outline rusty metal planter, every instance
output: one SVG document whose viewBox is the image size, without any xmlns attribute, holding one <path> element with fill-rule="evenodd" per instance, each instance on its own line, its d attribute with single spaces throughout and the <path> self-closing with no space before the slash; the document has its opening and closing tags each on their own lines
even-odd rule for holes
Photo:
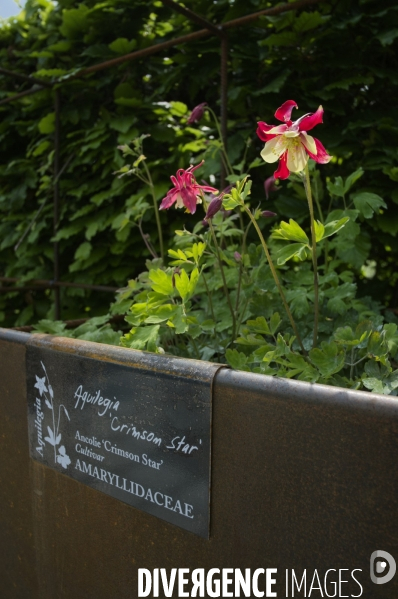
<svg viewBox="0 0 398 599">
<path fill-rule="evenodd" d="M 29 457 L 25 368 L 26 347 L 31 335 L 0 329 L 0 599 L 24 599 L 85 598 L 108 599 L 137 597 L 137 568 L 253 568 L 278 568 L 277 597 L 284 597 L 285 569 L 325 572 L 329 569 L 363 570 L 359 575 L 365 598 L 397 599 L 398 576 L 385 585 L 374 585 L 369 578 L 369 558 L 376 549 L 387 551 L 398 559 L 398 487 L 397 474 L 398 452 L 398 400 L 388 397 L 222 369 L 215 376 L 213 397 L 211 520 L 210 539 L 203 539 L 86 486 L 36 462 Z M 70 339 L 52 338 L 51 346 L 72 353 L 88 352 L 99 361 L 134 363 L 134 351 Z M 171 360 L 166 355 L 156 360 Z M 311 596 L 321 596 L 317 590 Z"/>
</svg>

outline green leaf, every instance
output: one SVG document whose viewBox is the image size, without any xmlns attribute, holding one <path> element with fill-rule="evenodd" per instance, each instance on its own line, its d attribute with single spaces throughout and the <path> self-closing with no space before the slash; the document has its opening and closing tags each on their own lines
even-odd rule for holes
<svg viewBox="0 0 398 599">
<path fill-rule="evenodd" d="M 310 12 L 303 11 L 299 16 L 295 18 L 293 28 L 296 32 L 301 33 L 311 30 L 319 26 L 327 21 L 331 16 L 322 16 L 318 11 Z"/>
<path fill-rule="evenodd" d="M 355 183 L 364 173 L 363 167 L 359 167 L 357 170 L 347 177 L 345 183 L 344 188 L 346 194 Z"/>
<path fill-rule="evenodd" d="M 182 334 L 186 332 L 189 328 L 188 319 L 184 312 L 182 305 L 178 306 L 174 315 L 168 322 L 167 324 L 175 329 L 176 334 Z"/>
<path fill-rule="evenodd" d="M 201 242 L 193 244 L 191 249 L 195 262 L 198 263 L 206 247 L 206 244 L 202 242 Z"/>
<path fill-rule="evenodd" d="M 376 36 L 384 47 L 385 46 L 392 44 L 394 40 L 398 37 L 398 28 L 396 28 L 382 33 L 377 36 Z"/>
<path fill-rule="evenodd" d="M 272 334 L 273 335 L 275 334 L 280 325 L 282 321 L 280 316 L 278 312 L 275 312 L 270 319 L 269 327 Z"/>
<path fill-rule="evenodd" d="M 185 270 L 182 270 L 180 274 L 175 274 L 175 285 L 178 292 L 184 302 L 188 298 L 190 290 L 190 283 L 189 278 Z"/>
<path fill-rule="evenodd" d="M 37 157 L 35 156 L 39 156 L 42 154 L 52 146 L 51 142 L 47 140 L 44 140 L 38 145 L 32 153 L 32 156 Z"/>
<path fill-rule="evenodd" d="M 156 344 L 157 339 L 160 327 L 160 325 L 154 325 L 152 326 L 144 326 L 146 327 L 133 328 L 130 333 L 129 343 L 129 347 L 136 349 L 142 349 L 146 348 L 150 351 Z"/>
<path fill-rule="evenodd" d="M 234 198 L 230 195 L 226 193 L 223 200 L 222 205 L 225 210 L 232 210 L 241 204 L 241 202 L 238 198 Z"/>
<path fill-rule="evenodd" d="M 237 370 L 250 371 L 250 369 L 247 365 L 248 361 L 248 357 L 244 354 L 235 349 L 227 349 L 226 354 L 226 358 L 229 365 L 233 368 Z"/>
<path fill-rule="evenodd" d="M 293 257 L 297 255 L 300 259 L 304 259 L 305 255 L 303 252 L 307 246 L 301 243 L 293 243 L 281 249 L 276 253 L 277 263 L 279 265 L 283 265 L 287 261 Z"/>
<path fill-rule="evenodd" d="M 190 276 L 189 289 L 189 295 L 191 296 L 194 294 L 197 284 L 199 277 L 199 272 L 198 268 L 195 267 L 192 272 Z"/>
<path fill-rule="evenodd" d="M 281 46 L 293 46 L 297 44 L 297 34 L 294 32 L 284 32 L 277 34 L 272 34 L 264 40 L 258 43 L 261 45 L 276 46 L 276 47 Z"/>
<path fill-rule="evenodd" d="M 344 367 L 345 357 L 345 352 L 334 342 L 326 343 L 328 342 L 322 342 L 321 347 L 310 350 L 309 355 L 311 361 L 318 369 L 325 378 L 327 378 L 338 372 Z"/>
<path fill-rule="evenodd" d="M 173 293 L 172 275 L 167 273 L 160 269 L 154 269 L 149 271 L 149 278 L 152 283 L 151 287 L 155 291 L 161 294 L 169 296 Z"/>
<path fill-rule="evenodd" d="M 339 297 L 333 297 L 327 302 L 327 307 L 332 313 L 336 313 L 341 315 L 347 312 L 348 307 L 346 303 Z"/>
<path fill-rule="evenodd" d="M 367 351 L 369 354 L 380 358 L 386 354 L 388 350 L 387 345 L 385 341 L 385 335 L 378 331 L 374 331 L 370 336 L 369 341 L 367 347 Z"/>
<path fill-rule="evenodd" d="M 48 46 L 47 47 L 48 50 L 52 52 L 61 52 L 61 53 L 70 51 L 72 45 L 70 41 L 65 40 L 61 40 L 57 42 Z"/>
<path fill-rule="evenodd" d="M 90 255 L 92 250 L 92 245 L 91 243 L 86 241 L 81 244 L 77 249 L 74 256 L 75 260 L 83 260 L 87 259 Z"/>
<path fill-rule="evenodd" d="M 384 394 L 384 386 L 382 381 L 378 379 L 374 378 L 362 377 L 362 381 L 365 387 L 374 393 Z"/>
<path fill-rule="evenodd" d="M 169 248 L 168 253 L 171 258 L 174 258 L 180 262 L 178 263 L 186 262 L 188 261 L 188 257 L 187 256 L 181 249 L 175 250 L 170 249 Z"/>
<path fill-rule="evenodd" d="M 136 117 L 132 115 L 125 115 L 123 116 L 119 116 L 112 118 L 109 122 L 109 126 L 113 129 L 121 133 L 126 133 L 130 130 L 132 126 L 136 121 Z M 136 156 L 136 154 L 125 144 L 120 147 L 121 151 L 125 154 Z"/>
<path fill-rule="evenodd" d="M 50 112 L 44 117 L 39 121 L 38 126 L 40 133 L 44 134 L 48 134 L 54 132 L 55 128 L 55 112 Z"/>
<path fill-rule="evenodd" d="M 278 93 L 286 82 L 291 72 L 290 70 L 285 70 L 268 84 L 264 87 L 251 93 L 254 97 L 258 96 L 263 96 L 268 93 Z M 254 167 L 258 166 L 264 162 L 259 160 L 259 164 L 255 161 L 249 165 L 249 170 Z"/>
<path fill-rule="evenodd" d="M 194 294 L 195 289 L 199 278 L 199 270 L 195 267 L 189 277 L 185 270 L 181 270 L 180 274 L 175 274 L 175 285 L 180 296 L 185 301 Z"/>
<path fill-rule="evenodd" d="M 261 334 L 270 335 L 271 333 L 269 326 L 266 320 L 263 316 L 259 316 L 261 317 L 258 317 L 254 320 L 248 320 L 247 322 L 247 326 L 252 330 L 256 332 Z"/>
<path fill-rule="evenodd" d="M 114 52 L 120 54 L 128 54 L 132 52 L 137 46 L 137 41 L 134 39 L 128 42 L 127 38 L 118 38 L 107 46 Z"/>
<path fill-rule="evenodd" d="M 87 27 L 87 18 L 89 11 L 88 7 L 85 4 L 81 3 L 77 9 L 62 10 L 62 24 L 59 29 L 60 29 L 61 34 L 68 38 L 74 38 L 78 36 L 80 32 L 83 32 Z"/>
<path fill-rule="evenodd" d="M 310 308 L 305 290 L 301 289 L 297 289 L 293 293 L 289 295 L 289 297 L 293 296 L 290 302 L 290 307 L 292 312 L 294 316 L 301 318 L 309 313 L 309 308 Z"/>
<path fill-rule="evenodd" d="M 240 175 L 231 174 L 224 178 L 230 183 L 235 183 L 242 180 L 242 176 L 248 176 L 246 175 L 238 174 Z"/>
<path fill-rule="evenodd" d="M 345 193 L 345 188 L 343 180 L 341 176 L 337 176 L 339 177 L 336 177 L 334 183 L 330 181 L 327 182 L 327 188 L 330 193 L 338 197 L 344 197 Z"/>
<path fill-rule="evenodd" d="M 365 371 L 362 377 L 362 381 L 365 387 L 374 393 L 379 393 L 389 395 L 391 394 L 396 395 L 396 390 L 398 387 L 398 370 L 392 371 L 391 367 L 372 361 L 368 361 L 365 366 L 364 371 Z"/>
<path fill-rule="evenodd" d="M 334 336 L 335 341 L 336 341 L 342 345 L 350 346 L 351 347 L 359 345 L 365 341 L 370 336 L 371 332 L 371 328 L 367 329 L 369 322 L 365 321 L 365 326 L 358 325 L 354 333 L 350 326 L 340 327 L 335 331 Z"/>
<path fill-rule="evenodd" d="M 280 228 L 275 230 L 272 236 L 276 239 L 284 239 L 286 240 L 300 242 L 305 244 L 309 244 L 309 239 L 304 231 L 297 222 L 290 218 L 289 223 L 282 221 L 280 224 Z"/>
<path fill-rule="evenodd" d="M 168 320 L 172 318 L 175 314 L 177 310 L 177 306 L 170 304 L 167 304 L 156 307 L 154 310 L 150 310 L 150 315 L 143 321 L 147 324 L 157 324 Z"/>
<path fill-rule="evenodd" d="M 45 319 L 43 319 L 33 326 L 34 330 L 43 333 L 62 336 L 69 336 L 69 331 L 65 330 L 67 325 L 64 322 Z"/>
<path fill-rule="evenodd" d="M 344 217 L 336 221 L 329 222 L 329 223 L 325 225 L 324 230 L 323 238 L 326 238 L 336 233 L 345 226 L 350 219 L 348 218 L 350 217 Z"/>
<path fill-rule="evenodd" d="M 314 222 L 314 226 L 316 242 L 317 242 L 321 241 L 324 236 L 325 227 L 324 226 L 320 221 L 315 220 Z"/>
<path fill-rule="evenodd" d="M 387 208 L 386 204 L 382 198 L 376 194 L 368 192 L 363 192 L 354 196 L 353 200 L 355 206 L 360 212 L 364 217 L 368 219 L 372 217 L 375 212 L 379 212 L 379 207 Z"/>
</svg>

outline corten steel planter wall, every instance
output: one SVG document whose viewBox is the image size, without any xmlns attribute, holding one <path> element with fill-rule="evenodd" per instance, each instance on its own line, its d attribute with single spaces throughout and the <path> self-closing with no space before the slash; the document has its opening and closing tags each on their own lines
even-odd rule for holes
<svg viewBox="0 0 398 599">
<path fill-rule="evenodd" d="M 278 597 L 284 597 L 284 568 L 321 572 L 331 569 L 363 569 L 358 576 L 364 590 L 361 596 L 369 598 L 397 599 L 398 575 L 384 586 L 371 583 L 369 575 L 369 558 L 375 550 L 385 550 L 398 558 L 398 487 L 396 474 L 398 459 L 398 401 L 388 397 L 267 377 L 224 369 L 216 375 L 213 392 L 212 472 L 210 540 L 203 539 L 136 509 L 41 465 L 29 457 L 25 368 L 26 344 L 31 336 L 2 329 L 0 335 L 0 599 L 105 599 L 137 597 L 137 568 L 278 568 Z M 81 341 L 53 338 L 52 345 L 68 352 L 88 351 L 100 361 L 119 361 L 122 352 L 125 359 L 133 359 L 132 351 Z M 321 597 L 318 590 L 310 596 Z M 360 594 L 358 585 L 352 594 Z"/>
</svg>

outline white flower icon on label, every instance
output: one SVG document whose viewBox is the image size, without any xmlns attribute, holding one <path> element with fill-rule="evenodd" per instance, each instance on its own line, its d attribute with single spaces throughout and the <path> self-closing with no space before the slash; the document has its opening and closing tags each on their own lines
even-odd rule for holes
<svg viewBox="0 0 398 599">
<path fill-rule="evenodd" d="M 70 466 L 71 461 L 69 457 L 66 453 L 65 445 L 61 445 L 63 446 L 60 446 L 58 451 L 59 453 L 56 458 L 58 463 L 59 463 L 63 466 L 62 467 L 66 469 L 69 464 Z"/>
</svg>

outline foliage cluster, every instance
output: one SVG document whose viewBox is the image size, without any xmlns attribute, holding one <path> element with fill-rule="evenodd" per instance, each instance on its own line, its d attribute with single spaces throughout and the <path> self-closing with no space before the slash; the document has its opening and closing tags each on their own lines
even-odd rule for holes
<svg viewBox="0 0 398 599">
<path fill-rule="evenodd" d="M 172 249 L 168 250 L 169 266 L 165 268 L 162 259 L 148 261 L 148 269 L 119 293 L 112 311 L 124 313 L 129 308 L 126 320 L 133 327 L 122 339 L 122 345 L 131 348 L 228 363 L 237 369 L 357 389 L 364 388 L 380 393 L 396 395 L 398 387 L 398 370 L 394 361 L 398 348 L 397 318 L 390 312 L 383 314 L 380 305 L 369 297 L 358 298 L 357 289 L 349 262 L 339 257 L 339 249 L 351 235 L 350 227 L 365 221 L 387 206 L 378 194 L 353 191 L 364 172 L 359 169 L 345 179 L 340 177 L 329 183 L 330 208 L 325 217 L 316 196 L 320 220 L 311 217 L 311 233 L 307 233 L 293 218 L 274 225 L 268 246 L 259 226 L 260 219 L 274 214 L 254 207 L 251 198 L 251 183 L 247 175 L 223 195 L 223 209 L 210 218 L 210 198 L 202 197 L 207 217 L 190 229 L 177 230 Z M 310 180 L 319 184 L 319 173 L 312 166 L 312 177 L 306 169 L 302 176 L 311 214 L 313 201 L 308 184 Z M 259 236 L 260 244 L 248 243 L 248 232 L 253 225 Z M 290 187 L 299 184 L 301 176 L 291 175 Z M 342 207 L 342 189 L 348 202 Z M 232 173 L 228 178 L 233 181 L 238 177 Z M 313 263 L 313 273 L 308 261 Z"/>
</svg>

